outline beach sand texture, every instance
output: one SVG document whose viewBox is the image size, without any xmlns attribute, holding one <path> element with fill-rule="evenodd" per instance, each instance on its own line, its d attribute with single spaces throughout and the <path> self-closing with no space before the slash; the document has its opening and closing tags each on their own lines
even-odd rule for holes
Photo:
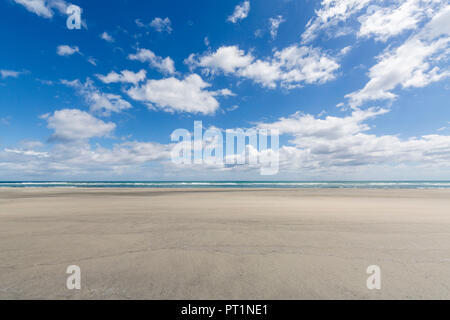
<svg viewBox="0 0 450 320">
<path fill-rule="evenodd" d="M 0 299 L 401 299 L 450 299 L 450 190 L 279 189 L 275 190 L 201 189 L 69 189 L 57 188 L 17 189 L 1 188 L 0 193 Z M 81 290 L 67 290 L 66 285 L 66 267 L 77 264 L 81 269 Z M 377 264 L 381 269 L 382 290 L 368 290 L 366 268 Z"/>
</svg>

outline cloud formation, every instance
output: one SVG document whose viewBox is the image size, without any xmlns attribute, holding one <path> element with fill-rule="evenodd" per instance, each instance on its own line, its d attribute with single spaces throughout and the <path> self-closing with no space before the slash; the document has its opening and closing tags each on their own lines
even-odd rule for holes
<svg viewBox="0 0 450 320">
<path fill-rule="evenodd" d="M 114 123 L 110 122 L 107 123 L 93 116 L 86 112 L 76 109 L 65 109 L 56 111 L 53 114 L 41 116 L 48 122 L 47 127 L 55 132 L 51 136 L 52 140 L 58 140 L 69 141 L 82 140 L 97 137 L 104 137 L 109 135 L 116 127 Z"/>
<path fill-rule="evenodd" d="M 390 110 L 381 108 L 372 108 L 365 110 L 354 109 L 350 114 L 343 116 L 316 116 L 309 114 L 296 113 L 290 116 L 281 118 L 273 122 L 259 122 L 254 129 L 278 129 L 282 135 L 290 136 L 289 144 L 280 147 L 280 170 L 282 174 L 292 177 L 305 173 L 327 177 L 341 173 L 357 173 L 359 167 L 368 175 L 374 177 L 387 167 L 408 170 L 416 168 L 416 172 L 433 172 L 434 168 L 441 170 L 450 169 L 450 136 L 432 134 L 405 139 L 401 139 L 394 135 L 376 135 L 370 132 L 372 127 L 369 123 Z M 115 128 L 115 124 L 98 119 L 87 113 L 76 109 L 64 109 L 41 117 L 48 122 L 48 128 L 53 130 L 52 140 L 56 143 L 51 151 L 36 151 L 31 147 L 43 147 L 35 143 L 25 148 L 7 148 L 0 152 L 0 169 L 35 176 L 42 174 L 49 176 L 68 173 L 78 176 L 85 174 L 102 176 L 103 172 L 110 178 L 124 175 L 136 177 L 147 176 L 146 166 L 162 166 L 165 177 L 178 177 L 219 174 L 219 176 L 225 173 L 238 174 L 242 177 L 257 173 L 258 166 L 245 164 L 229 166 L 219 165 L 197 165 L 179 167 L 170 162 L 170 154 L 176 145 L 148 142 L 128 141 L 116 144 L 109 148 L 98 145 L 93 149 L 86 140 L 97 137 L 108 137 Z M 246 152 L 262 156 L 257 151 L 247 147 Z M 246 157 L 238 154 L 232 157 Z"/>
<path fill-rule="evenodd" d="M 350 17 L 364 8 L 372 1 L 370 0 L 322 0 L 320 9 L 315 11 L 316 16 L 314 18 L 310 19 L 306 26 L 305 30 L 301 37 L 304 45 L 312 42 L 322 30 L 338 29 L 337 26 L 341 23 L 347 21 Z M 331 30 L 335 32 L 337 30 Z"/>
<path fill-rule="evenodd" d="M 407 30 L 411 30 L 416 28 L 418 24 L 426 14 L 422 7 L 420 5 L 420 1 L 416 0 L 406 0 L 408 1 L 403 1 L 391 7 L 370 6 L 365 14 L 359 17 L 358 20 L 360 22 L 361 26 L 358 32 L 358 37 L 375 37 L 376 40 L 385 41 L 391 37 L 396 36 Z"/>
<path fill-rule="evenodd" d="M 20 75 L 25 73 L 26 72 L 22 71 L 6 70 L 2 69 L 4 70 L 0 70 L 0 75 L 2 79 L 11 78 L 18 78 Z"/>
<path fill-rule="evenodd" d="M 156 30 L 158 32 L 166 32 L 170 34 L 172 31 L 171 22 L 169 18 L 167 17 L 163 19 L 158 17 L 156 17 L 150 22 L 149 26 Z"/>
<path fill-rule="evenodd" d="M 369 75 L 370 79 L 363 88 L 346 96 L 350 101 L 350 106 L 357 107 L 368 101 L 375 100 L 395 99 L 397 95 L 391 91 L 400 86 L 403 88 L 416 87 L 423 87 L 429 84 L 450 76 L 450 70 L 445 62 L 448 58 L 450 45 L 450 4 L 436 13 L 430 21 L 418 32 L 409 37 L 404 43 L 393 49 L 389 48 L 382 54 L 378 57 L 378 63 L 370 68 Z"/>
<path fill-rule="evenodd" d="M 277 35 L 279 27 L 281 24 L 281 23 L 285 22 L 285 21 L 281 15 L 278 15 L 277 17 L 269 19 L 270 27 L 270 32 L 272 39 L 275 39 Z"/>
<path fill-rule="evenodd" d="M 136 60 L 142 62 L 148 62 L 151 67 L 155 68 L 161 72 L 167 74 L 174 74 L 175 70 L 174 61 L 169 57 L 163 58 L 157 55 L 152 51 L 148 49 L 138 49 L 136 54 L 129 54 L 128 59 L 132 60 Z"/>
<path fill-rule="evenodd" d="M 63 45 L 59 45 L 57 48 L 57 54 L 61 56 L 68 56 L 72 55 L 76 53 L 80 53 L 80 51 L 78 47 L 76 46 Z"/>
<path fill-rule="evenodd" d="M 215 96 L 225 96 L 233 94 L 227 89 L 216 91 L 210 91 L 206 89 L 212 85 L 202 80 L 198 74 L 191 74 L 180 80 L 174 77 L 167 78 L 159 80 L 148 80 L 145 84 L 131 88 L 127 92 L 132 99 L 146 103 L 149 107 L 159 109 L 170 112 L 182 112 L 206 114 L 213 114 L 219 107 L 219 103 Z"/>
<path fill-rule="evenodd" d="M 250 3 L 249 1 L 245 1 L 235 7 L 233 14 L 228 17 L 227 20 L 228 21 L 234 23 L 235 23 L 246 18 L 248 15 L 250 11 Z"/>
<path fill-rule="evenodd" d="M 130 103 L 122 98 L 120 95 L 101 92 L 94 84 L 92 80 L 88 78 L 84 84 L 78 80 L 69 81 L 65 80 L 60 81 L 65 85 L 75 88 L 78 92 L 84 99 L 86 103 L 89 107 L 91 112 L 99 114 L 105 116 L 109 116 L 113 112 L 119 113 L 124 110 L 130 109 L 132 107 Z"/>
<path fill-rule="evenodd" d="M 199 67 L 207 74 L 217 74 L 221 72 L 239 77 L 250 79 L 260 84 L 265 87 L 274 88 L 279 84 L 284 88 L 290 89 L 308 84 L 322 84 L 335 78 L 335 71 L 340 67 L 336 60 L 321 51 L 320 49 L 311 47 L 294 45 L 278 51 L 274 51 L 273 56 L 266 60 L 257 59 L 251 54 L 239 49 L 237 46 L 225 46 L 221 47 L 215 52 L 208 52 L 202 55 L 191 54 L 184 62 L 193 69 Z"/>
<path fill-rule="evenodd" d="M 432 135 L 426 135 L 403 140 L 393 135 L 376 135 L 367 133 L 371 128 L 366 122 L 388 112 L 388 109 L 371 108 L 366 110 L 354 109 L 349 116 L 342 117 L 328 116 L 322 119 L 309 114 L 303 114 L 297 113 L 289 117 L 280 119 L 271 123 L 259 123 L 257 127 L 268 129 L 279 129 L 280 133 L 291 136 L 290 145 L 283 146 L 280 150 L 281 168 L 286 171 L 296 171 L 300 169 L 319 170 L 329 170 L 362 166 L 378 166 L 383 165 L 394 166 L 398 165 L 415 167 L 419 162 L 421 166 L 433 166 L 437 164 L 443 167 L 450 167 L 450 136 Z"/>
<path fill-rule="evenodd" d="M 100 38 L 106 41 L 111 43 L 114 42 L 115 42 L 115 40 L 110 34 L 105 31 L 106 32 L 103 32 L 100 36 Z"/>
<path fill-rule="evenodd" d="M 62 14 L 66 14 L 66 10 L 69 4 L 63 0 L 14 0 L 15 2 L 24 6 L 27 10 L 36 14 L 39 16 L 46 18 L 52 18 L 54 14 L 55 9 Z"/>
<path fill-rule="evenodd" d="M 127 70 L 123 70 L 120 74 L 115 72 L 116 71 L 111 71 L 110 73 L 105 76 L 98 74 L 96 75 L 100 81 L 107 84 L 114 83 L 129 83 L 136 84 L 146 79 L 146 72 L 145 70 L 141 70 L 138 72 L 134 72 Z"/>
</svg>

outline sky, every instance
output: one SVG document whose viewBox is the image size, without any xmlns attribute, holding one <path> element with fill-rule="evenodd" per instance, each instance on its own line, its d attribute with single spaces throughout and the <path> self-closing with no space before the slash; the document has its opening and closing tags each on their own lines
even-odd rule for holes
<svg viewBox="0 0 450 320">
<path fill-rule="evenodd" d="M 191 1 L 73 0 L 0 0 L 0 180 L 362 180 L 450 180 L 450 5 L 448 1 L 426 0 L 309 0 Z M 204 129 L 215 128 L 223 132 L 228 129 L 271 129 L 280 132 L 279 173 L 272 176 L 261 176 L 257 166 L 247 164 L 225 165 L 180 165 L 171 161 L 171 155 L 178 142 L 171 139 L 172 131 L 181 128 L 193 132 L 195 121 L 202 121 Z M 71 28 L 67 26 L 76 22 L 68 11 L 72 4 L 79 8 L 81 25 Z"/>
</svg>

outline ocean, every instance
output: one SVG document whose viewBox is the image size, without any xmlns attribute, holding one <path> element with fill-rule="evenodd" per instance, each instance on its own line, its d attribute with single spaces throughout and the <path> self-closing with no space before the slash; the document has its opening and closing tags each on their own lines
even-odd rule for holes
<svg viewBox="0 0 450 320">
<path fill-rule="evenodd" d="M 383 189 L 430 189 L 439 188 L 441 189 L 450 188 L 450 181 L 1 181 L 0 188 L 5 187 L 27 188 L 36 187 L 86 188 L 360 188 Z"/>
</svg>

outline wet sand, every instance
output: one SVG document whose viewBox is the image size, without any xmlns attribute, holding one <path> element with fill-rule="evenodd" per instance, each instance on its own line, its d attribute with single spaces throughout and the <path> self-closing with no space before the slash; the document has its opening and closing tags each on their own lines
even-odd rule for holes
<svg viewBox="0 0 450 320">
<path fill-rule="evenodd" d="M 279 189 L 275 190 L 197 189 L 70 189 L 57 188 L 15 189 L 1 188 L 0 193 L 0 299 L 401 299 L 450 299 L 450 190 Z M 66 267 L 77 264 L 81 269 L 81 290 L 67 290 L 66 285 Z M 366 268 L 377 264 L 381 269 L 381 290 L 368 290 Z"/>
</svg>

